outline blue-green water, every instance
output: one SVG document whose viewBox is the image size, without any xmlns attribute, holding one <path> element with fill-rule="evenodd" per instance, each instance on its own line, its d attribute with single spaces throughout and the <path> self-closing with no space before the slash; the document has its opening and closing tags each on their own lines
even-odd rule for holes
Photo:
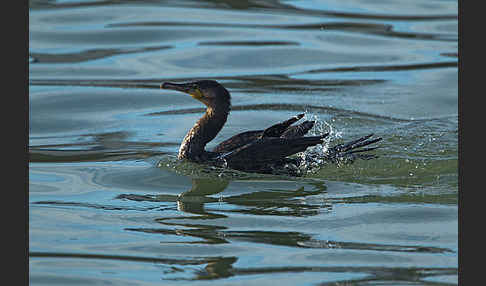
<svg viewBox="0 0 486 286">
<path fill-rule="evenodd" d="M 277 282 L 282 285 L 457 285 L 458 253 L 458 165 L 457 58 L 458 40 L 457 1 L 224 1 L 29 1 L 29 276 L 31 285 L 266 285 Z M 319 123 L 315 131 L 331 131 L 331 145 L 372 133 L 383 138 L 376 153 L 380 158 L 344 166 L 329 165 L 302 178 L 236 173 L 175 161 L 181 139 L 203 112 L 203 105 L 182 93 L 158 89 L 162 81 L 182 82 L 195 79 L 216 79 L 231 91 L 233 108 L 225 127 L 208 148 L 239 132 L 263 128 L 302 112 Z"/>
</svg>

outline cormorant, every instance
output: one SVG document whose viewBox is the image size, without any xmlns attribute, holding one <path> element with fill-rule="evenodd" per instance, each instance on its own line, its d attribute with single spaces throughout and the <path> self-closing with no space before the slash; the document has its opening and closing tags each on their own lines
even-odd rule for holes
<svg viewBox="0 0 486 286">
<path fill-rule="evenodd" d="M 231 108 L 231 96 L 227 89 L 217 82 L 212 80 L 203 80 L 187 83 L 174 83 L 166 82 L 161 84 L 161 89 L 169 89 L 183 92 L 200 101 L 207 106 L 206 112 L 190 130 L 181 143 L 178 155 L 178 159 L 186 159 L 191 161 L 249 172 L 264 173 L 278 173 L 290 165 L 298 166 L 301 158 L 288 158 L 294 154 L 305 151 L 309 147 L 323 143 L 323 139 L 330 134 L 328 133 L 316 136 L 303 137 L 314 125 L 315 121 L 306 121 L 297 125 L 291 125 L 302 118 L 304 114 L 297 115 L 287 120 L 262 130 L 247 131 L 236 135 L 220 143 L 211 151 L 205 151 L 206 144 L 213 140 L 225 124 Z M 344 144 L 339 144 L 329 149 L 326 155 L 320 155 L 320 159 L 335 162 L 341 159 L 349 159 L 354 160 L 355 158 L 370 159 L 377 156 L 369 154 L 362 154 L 362 152 L 370 151 L 378 147 L 356 149 L 379 141 L 383 138 L 369 139 L 373 134 L 371 134 Z M 288 170 L 295 175 L 295 170 Z"/>
</svg>

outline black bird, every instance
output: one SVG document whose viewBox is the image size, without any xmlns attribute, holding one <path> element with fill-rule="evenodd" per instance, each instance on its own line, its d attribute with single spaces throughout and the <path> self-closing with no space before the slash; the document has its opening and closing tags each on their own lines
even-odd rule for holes
<svg viewBox="0 0 486 286">
<path fill-rule="evenodd" d="M 302 158 L 289 158 L 289 156 L 304 151 L 309 147 L 323 143 L 323 139 L 330 134 L 328 133 L 316 136 L 303 137 L 314 125 L 315 121 L 306 121 L 297 125 L 291 125 L 302 118 L 305 114 L 300 114 L 280 123 L 274 125 L 262 130 L 247 131 L 236 135 L 222 142 L 211 151 L 205 151 L 206 144 L 213 140 L 225 124 L 231 108 L 231 96 L 227 89 L 217 82 L 212 80 L 199 81 L 179 84 L 167 82 L 161 84 L 161 89 L 169 89 L 187 93 L 207 106 L 206 112 L 188 132 L 180 146 L 178 158 L 218 166 L 249 172 L 266 173 L 280 173 L 290 165 L 297 166 Z M 352 162 L 355 158 L 370 159 L 377 156 L 367 154 L 360 153 L 370 151 L 378 147 L 356 149 L 382 140 L 379 138 L 368 140 L 373 134 L 355 140 L 329 148 L 328 153 L 319 157 L 325 161 L 335 162 L 350 158 Z M 289 174 L 298 175 L 294 170 L 288 170 Z"/>
</svg>

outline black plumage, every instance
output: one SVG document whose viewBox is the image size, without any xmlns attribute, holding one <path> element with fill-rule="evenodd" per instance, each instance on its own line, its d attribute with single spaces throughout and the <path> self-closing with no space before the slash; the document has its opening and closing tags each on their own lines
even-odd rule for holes
<svg viewBox="0 0 486 286">
<path fill-rule="evenodd" d="M 292 125 L 304 117 L 303 113 L 262 130 L 247 131 L 236 135 L 220 143 L 210 151 L 205 150 L 206 144 L 213 140 L 225 124 L 231 108 L 231 97 L 229 92 L 221 85 L 215 81 L 209 80 L 203 80 L 194 82 L 178 84 L 165 82 L 160 88 L 176 90 L 187 93 L 207 106 L 206 112 L 191 129 L 184 138 L 179 150 L 178 158 L 214 165 L 227 167 L 238 170 L 263 173 L 272 173 L 277 169 L 281 169 L 290 163 L 297 164 L 297 159 L 288 157 L 297 153 L 305 151 L 309 147 L 321 144 L 328 133 L 316 136 L 305 136 L 314 125 L 315 121 L 305 121 L 296 125 Z M 357 154 L 375 149 L 376 147 L 371 148 L 357 149 L 379 141 L 381 138 L 369 140 L 372 134 L 344 144 L 340 144 L 330 148 L 328 154 L 321 158 L 328 161 L 335 161 L 342 157 L 370 159 L 376 156 L 368 154 Z"/>
</svg>

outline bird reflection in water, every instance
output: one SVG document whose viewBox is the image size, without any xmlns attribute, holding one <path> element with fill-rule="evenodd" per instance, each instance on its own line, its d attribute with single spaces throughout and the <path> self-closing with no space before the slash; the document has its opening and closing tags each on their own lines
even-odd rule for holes
<svg viewBox="0 0 486 286">
<path fill-rule="evenodd" d="M 204 204 L 207 203 L 216 202 L 217 199 L 208 197 L 206 196 L 222 193 L 226 188 L 229 184 L 229 180 L 209 179 L 204 179 L 192 178 L 192 188 L 189 190 L 180 194 L 179 195 L 177 201 L 177 207 L 179 211 L 181 211 L 196 214 L 202 214 L 209 215 L 204 209 Z"/>
</svg>

